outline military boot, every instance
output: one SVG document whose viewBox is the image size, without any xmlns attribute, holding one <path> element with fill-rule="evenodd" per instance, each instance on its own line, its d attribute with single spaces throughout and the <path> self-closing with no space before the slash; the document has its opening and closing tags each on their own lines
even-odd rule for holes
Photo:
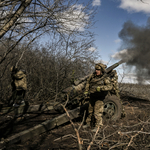
<svg viewBox="0 0 150 150">
<path fill-rule="evenodd" d="M 96 119 L 95 128 L 91 130 L 93 131 L 91 132 L 96 132 L 98 130 L 98 126 L 100 131 L 100 129 L 103 125 L 102 121 L 102 117 L 100 117 L 97 121 Z"/>
<path fill-rule="evenodd" d="M 23 100 L 20 101 L 20 106 L 25 106 L 25 101 Z"/>
</svg>

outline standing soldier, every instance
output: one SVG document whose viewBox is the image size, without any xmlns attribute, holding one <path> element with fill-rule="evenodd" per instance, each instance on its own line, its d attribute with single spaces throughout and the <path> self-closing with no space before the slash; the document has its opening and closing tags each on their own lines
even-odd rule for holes
<svg viewBox="0 0 150 150">
<path fill-rule="evenodd" d="M 86 120 L 86 124 L 85 127 L 89 127 L 93 125 L 92 124 L 91 118 L 94 114 L 95 120 L 95 127 L 93 131 L 95 132 L 97 130 L 98 126 L 103 126 L 102 118 L 104 105 L 103 101 L 108 93 L 108 91 L 112 90 L 112 85 L 109 77 L 105 78 L 100 81 L 98 81 L 103 75 L 105 72 L 106 65 L 102 64 L 103 63 L 99 63 L 95 65 L 95 72 L 92 74 L 90 76 L 87 80 L 85 88 L 85 92 L 84 93 L 85 97 L 90 96 L 89 103 L 88 112 L 88 116 Z"/>
<path fill-rule="evenodd" d="M 26 90 L 27 90 L 27 85 L 26 76 L 26 72 L 24 70 L 20 70 L 14 66 L 15 67 L 11 67 L 11 71 L 12 83 L 11 82 L 12 88 L 12 99 L 14 104 L 12 105 L 15 107 L 17 107 L 21 105 L 25 105 L 24 99 Z"/>
</svg>

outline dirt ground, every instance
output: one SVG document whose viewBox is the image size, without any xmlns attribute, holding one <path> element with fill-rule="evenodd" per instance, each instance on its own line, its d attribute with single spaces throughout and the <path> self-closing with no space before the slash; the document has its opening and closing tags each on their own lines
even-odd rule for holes
<svg viewBox="0 0 150 150">
<path fill-rule="evenodd" d="M 126 117 L 119 120 L 115 122 L 105 122 L 103 127 L 99 131 L 91 147 L 91 150 L 95 150 L 102 149 L 106 150 L 111 149 L 118 150 L 126 148 L 130 150 L 150 150 L 150 120 L 149 116 L 150 112 L 150 101 L 126 95 L 122 95 L 121 99 L 122 99 L 126 114 Z M 56 128 L 55 129 L 40 135 L 23 143 L 18 143 L 10 145 L 6 145 L 3 149 L 10 150 L 78 150 L 78 143 L 76 133 L 71 124 L 67 123 L 63 125 Z M 14 134 L 24 130 L 32 127 L 46 120 L 54 117 L 60 115 L 56 112 L 53 111 L 49 112 L 45 112 L 43 113 L 37 112 L 33 114 L 32 113 L 25 117 L 20 119 L 16 120 L 11 119 L 11 114 L 10 117 L 6 116 L 2 116 L 0 122 L 0 138 L 6 138 Z M 87 149 L 95 133 L 90 130 L 92 129 L 84 129 L 81 127 L 79 131 L 80 138 L 82 143 L 82 150 Z M 81 120 L 77 119 L 73 121 L 76 128 L 78 129 L 81 123 Z M 130 134 L 133 130 L 134 132 Z M 145 133 L 143 134 L 139 132 Z M 126 133 L 129 132 L 129 134 Z"/>
</svg>

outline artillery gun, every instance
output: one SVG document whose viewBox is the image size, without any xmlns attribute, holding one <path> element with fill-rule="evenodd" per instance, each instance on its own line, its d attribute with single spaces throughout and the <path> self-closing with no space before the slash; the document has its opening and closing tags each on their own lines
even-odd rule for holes
<svg viewBox="0 0 150 150">
<path fill-rule="evenodd" d="M 73 84 L 72 86 L 67 88 L 62 91 L 63 95 L 63 97 L 61 100 L 61 105 L 62 103 L 64 104 L 66 103 L 66 108 L 69 109 L 73 109 L 77 107 L 79 107 L 85 110 L 86 109 L 88 108 L 88 100 L 87 102 L 84 98 L 83 92 L 84 94 L 84 89 L 86 84 L 87 78 L 90 76 L 88 75 L 74 82 L 74 86 Z M 104 120 L 106 119 L 110 119 L 115 121 L 116 120 L 120 119 L 123 112 L 123 107 L 119 96 L 118 96 L 113 92 L 110 91 L 110 94 L 107 95 L 104 100 L 104 109 L 103 116 Z M 107 68 L 105 73 L 104 74 L 97 82 L 99 82 L 105 78 L 108 77 L 112 78 L 114 76 L 114 72 L 113 70 L 125 61 L 122 60 Z M 58 104 L 54 106 L 55 109 L 61 112 L 64 112 L 63 109 L 60 104 Z M 65 102 L 67 101 L 67 103 Z M 83 110 L 82 111 L 83 113 Z"/>
</svg>

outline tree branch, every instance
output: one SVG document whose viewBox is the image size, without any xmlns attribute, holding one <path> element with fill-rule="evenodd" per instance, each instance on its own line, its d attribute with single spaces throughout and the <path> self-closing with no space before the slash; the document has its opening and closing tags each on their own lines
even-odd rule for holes
<svg viewBox="0 0 150 150">
<path fill-rule="evenodd" d="M 29 4 L 30 6 L 30 4 L 32 0 L 26 0 L 22 2 L 20 6 L 17 10 L 13 16 L 2 28 L 0 32 L 0 40 L 7 32 L 7 30 L 8 32 L 10 28 L 14 25 L 17 20 L 21 15 L 24 11 Z"/>
</svg>

